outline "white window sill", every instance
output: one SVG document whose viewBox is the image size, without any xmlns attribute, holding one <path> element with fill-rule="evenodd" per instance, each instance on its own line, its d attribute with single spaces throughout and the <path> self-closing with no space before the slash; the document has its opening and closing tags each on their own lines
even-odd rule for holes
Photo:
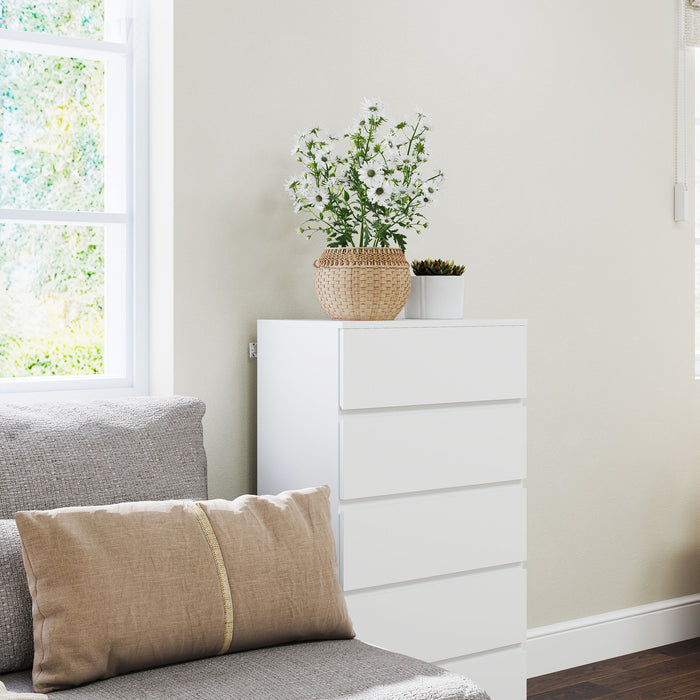
<svg viewBox="0 0 700 700">
<path fill-rule="evenodd" d="M 88 376 L 84 377 L 55 377 L 48 379 L 44 377 L 35 377 L 4 379 L 0 379 L 0 403 L 23 403 L 45 401 L 70 401 L 89 400 L 113 398 L 148 394 L 147 388 L 137 387 L 125 379 L 100 376 Z"/>
</svg>

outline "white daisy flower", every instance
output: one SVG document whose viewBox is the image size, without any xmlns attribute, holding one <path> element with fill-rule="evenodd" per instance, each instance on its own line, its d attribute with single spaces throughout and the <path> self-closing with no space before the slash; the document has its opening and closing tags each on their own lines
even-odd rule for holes
<svg viewBox="0 0 700 700">
<path fill-rule="evenodd" d="M 332 157 L 329 149 L 320 149 L 315 155 L 315 161 L 318 167 L 327 167 L 331 165 L 332 161 Z"/>
<path fill-rule="evenodd" d="M 381 216 L 377 217 L 380 224 L 387 228 L 390 228 L 393 222 L 392 221 L 391 217 L 388 215 L 379 215 Z"/>
<path fill-rule="evenodd" d="M 376 119 L 385 117 L 384 106 L 381 100 L 373 98 L 364 98 L 361 104 L 361 109 L 364 114 L 369 117 L 373 117 Z"/>
<path fill-rule="evenodd" d="M 364 116 L 362 116 L 357 118 L 353 119 L 350 132 L 348 133 L 352 134 L 357 132 L 363 129 L 368 127 L 369 123 L 367 118 Z"/>
<path fill-rule="evenodd" d="M 329 202 L 329 195 L 326 189 L 320 188 L 312 188 L 309 192 L 308 196 L 309 204 L 321 212 Z"/>
<path fill-rule="evenodd" d="M 430 206 L 434 204 L 436 200 L 435 196 L 436 192 L 433 188 L 429 186 L 424 186 L 422 193 L 419 196 L 418 201 L 421 205 L 426 206 Z"/>
<path fill-rule="evenodd" d="M 392 184 L 388 181 L 385 180 L 375 183 L 368 187 L 368 191 L 367 193 L 370 200 L 379 204 L 386 204 L 389 200 L 393 190 Z"/>
<path fill-rule="evenodd" d="M 411 167 L 417 165 L 418 161 L 415 155 L 411 153 L 403 153 L 397 152 L 393 159 L 394 166 L 399 169 L 403 169 L 405 167 Z"/>
<path fill-rule="evenodd" d="M 379 164 L 374 162 L 369 162 L 362 166 L 359 174 L 361 181 L 367 185 L 369 189 L 376 184 L 382 182 L 384 178 Z"/>
</svg>

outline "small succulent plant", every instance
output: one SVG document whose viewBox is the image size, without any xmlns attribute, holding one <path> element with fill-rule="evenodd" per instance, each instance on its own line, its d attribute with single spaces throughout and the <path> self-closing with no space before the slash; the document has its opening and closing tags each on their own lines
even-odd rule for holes
<svg viewBox="0 0 700 700">
<path fill-rule="evenodd" d="M 465 270 L 465 265 L 455 265 L 453 260 L 446 261 L 439 259 L 426 259 L 424 260 L 413 260 L 411 265 L 413 272 L 416 276 L 459 276 L 463 274 Z"/>
</svg>

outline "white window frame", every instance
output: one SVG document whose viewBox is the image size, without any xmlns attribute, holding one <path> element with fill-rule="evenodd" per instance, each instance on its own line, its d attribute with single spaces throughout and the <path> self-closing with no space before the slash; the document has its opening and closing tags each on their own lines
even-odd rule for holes
<svg viewBox="0 0 700 700">
<path fill-rule="evenodd" d="M 106 0 L 106 24 L 111 11 L 119 13 L 123 41 L 104 41 L 39 33 L 0 29 L 0 49 L 5 49 L 96 60 L 116 54 L 125 57 L 124 93 L 126 97 L 125 119 L 126 153 L 119 155 L 126 175 L 122 211 L 108 211 L 109 201 L 105 201 L 105 212 L 73 212 L 18 209 L 0 209 L 0 223 L 92 225 L 104 227 L 106 259 L 110 251 L 123 259 L 124 273 L 115 278 L 108 264 L 105 273 L 105 355 L 111 355 L 104 374 L 83 376 L 0 378 L 0 402 L 39 400 L 104 398 L 148 394 L 148 242 L 149 204 L 148 27 L 148 2 L 141 0 Z"/>
</svg>

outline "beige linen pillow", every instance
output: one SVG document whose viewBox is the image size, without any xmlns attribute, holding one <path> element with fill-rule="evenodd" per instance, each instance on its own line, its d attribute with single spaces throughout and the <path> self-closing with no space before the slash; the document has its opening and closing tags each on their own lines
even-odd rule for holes
<svg viewBox="0 0 700 700">
<path fill-rule="evenodd" d="M 284 492 L 278 496 L 243 496 L 235 500 L 146 502 L 16 513 L 32 601 L 35 650 L 32 682 L 37 693 L 62 689 L 135 670 L 246 649 L 301 640 L 351 638 L 354 634 L 338 579 L 334 539 L 330 525 L 329 487 Z"/>
</svg>

